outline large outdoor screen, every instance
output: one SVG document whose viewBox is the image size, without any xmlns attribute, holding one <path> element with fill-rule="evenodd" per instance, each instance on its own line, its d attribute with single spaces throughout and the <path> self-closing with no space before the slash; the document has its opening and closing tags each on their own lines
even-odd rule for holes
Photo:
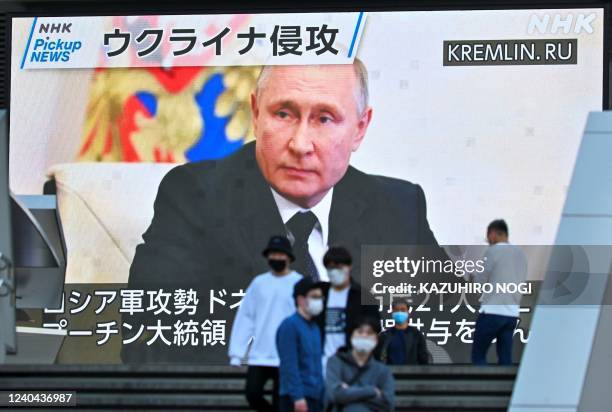
<svg viewBox="0 0 612 412">
<path fill-rule="evenodd" d="M 508 224 L 513 244 L 550 245 L 554 240 L 588 112 L 602 109 L 604 78 L 604 9 L 345 12 L 327 13 L 40 17 L 12 18 L 10 118 L 10 188 L 16 195 L 56 194 L 67 250 L 65 326 L 78 316 L 69 309 L 83 305 L 86 292 L 71 297 L 70 285 L 83 284 L 118 291 L 118 287 L 168 292 L 173 314 L 195 318 L 200 343 L 208 339 L 209 361 L 225 363 L 233 314 L 252 278 L 268 269 L 261 254 L 271 236 L 284 233 L 287 220 L 295 210 L 311 209 L 318 219 L 307 243 L 320 279 L 328 280 L 321 258 L 329 245 L 344 245 L 353 255 L 353 279 L 360 281 L 362 247 L 374 245 L 484 245 L 488 222 L 502 217 Z M 175 320 L 163 320 L 166 329 L 149 328 L 138 338 L 138 321 L 126 327 L 131 315 L 156 325 L 163 294 L 116 293 L 113 305 L 118 305 L 122 321 L 100 309 L 104 294 L 91 292 L 90 319 L 72 322 L 74 329 L 91 330 L 91 334 L 68 336 L 75 342 L 81 338 L 102 349 L 87 359 L 64 353 L 65 362 L 118 359 L 122 348 L 157 335 L 155 346 L 189 347 L 192 339 L 176 333 Z M 443 350 L 439 330 L 426 323 L 421 331 Z M 466 361 L 466 350 L 448 351 L 449 360 Z M 197 308 L 191 315 L 189 289 L 197 293 Z M 461 341 L 457 323 L 453 320 L 449 333 Z"/>
</svg>

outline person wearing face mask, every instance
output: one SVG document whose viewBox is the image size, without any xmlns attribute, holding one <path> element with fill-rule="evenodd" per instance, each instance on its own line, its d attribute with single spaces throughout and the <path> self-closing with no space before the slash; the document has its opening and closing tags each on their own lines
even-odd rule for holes
<svg viewBox="0 0 612 412">
<path fill-rule="evenodd" d="M 328 249 L 323 258 L 323 262 L 329 278 L 329 282 L 324 289 L 325 306 L 323 312 L 316 319 L 322 332 L 323 346 L 323 364 L 324 370 L 328 359 L 336 353 L 339 348 L 347 345 L 350 338 L 348 326 L 354 324 L 359 317 L 366 316 L 380 321 L 380 316 L 378 310 L 375 306 L 361 305 L 361 286 L 351 278 L 352 256 L 346 248 L 339 246 L 333 246 Z"/>
<path fill-rule="evenodd" d="M 427 349 L 424 335 L 417 328 L 410 326 L 408 321 L 409 315 L 409 306 L 407 302 L 402 300 L 394 300 L 392 307 L 393 311 L 392 315 L 395 323 L 394 327 L 386 330 L 380 336 L 381 341 L 380 358 L 382 361 L 390 365 L 403 365 L 426 364 L 430 363 L 430 355 Z"/>
<path fill-rule="evenodd" d="M 279 393 L 279 399 L 280 411 L 313 412 L 321 412 L 323 405 L 324 386 L 321 360 L 322 352 L 320 329 L 313 319 L 323 311 L 323 283 L 314 280 L 310 277 L 305 277 L 295 284 L 293 293 L 296 309 L 295 313 L 282 321 L 276 334 L 276 345 L 280 360 L 279 371 L 280 384 Z"/>
<path fill-rule="evenodd" d="M 246 398 L 251 408 L 258 411 L 278 411 L 278 375 L 279 357 L 276 350 L 275 339 L 276 331 L 282 320 L 294 311 L 292 292 L 295 285 L 303 276 L 290 269 L 290 263 L 295 259 L 289 239 L 283 236 L 272 236 L 263 254 L 271 270 L 254 278 L 247 289 L 235 317 L 230 337 L 229 348 L 230 365 L 239 366 L 243 358 L 247 356 Z M 274 381 L 273 402 L 271 405 L 264 397 L 264 386 L 269 379 Z"/>
<path fill-rule="evenodd" d="M 350 327 L 350 346 L 342 348 L 328 360 L 326 375 L 326 391 L 327 411 L 359 412 L 366 411 L 392 411 L 394 407 L 394 395 L 395 387 L 393 375 L 388 367 L 374 358 L 373 353 L 378 343 L 378 334 L 380 328 L 378 320 L 367 317 L 363 317 Z"/>
</svg>

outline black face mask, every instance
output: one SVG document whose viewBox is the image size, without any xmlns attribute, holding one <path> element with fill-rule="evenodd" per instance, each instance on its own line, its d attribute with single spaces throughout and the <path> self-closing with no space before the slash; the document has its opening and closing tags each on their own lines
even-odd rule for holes
<svg viewBox="0 0 612 412">
<path fill-rule="evenodd" d="M 274 272 L 283 272 L 287 266 L 287 262 L 286 260 L 278 259 L 268 259 L 268 263 Z"/>
</svg>

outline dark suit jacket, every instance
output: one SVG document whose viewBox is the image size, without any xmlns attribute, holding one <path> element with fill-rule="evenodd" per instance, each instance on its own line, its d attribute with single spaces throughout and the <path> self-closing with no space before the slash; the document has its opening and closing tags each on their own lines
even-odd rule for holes
<svg viewBox="0 0 612 412">
<path fill-rule="evenodd" d="M 254 276 L 268 270 L 267 264 L 261 253 L 272 235 L 285 234 L 286 231 L 269 186 L 256 163 L 254 143 L 249 143 L 232 155 L 222 160 L 184 164 L 173 169 L 162 179 L 154 205 L 154 216 L 150 226 L 143 235 L 144 242 L 138 246 L 130 269 L 129 288 L 139 288 L 172 290 L 182 287 L 190 287 L 197 290 L 200 298 L 199 314 L 202 319 L 216 319 L 218 311 L 213 315 L 208 314 L 210 289 L 227 291 L 228 305 L 215 310 L 226 311 L 231 301 L 229 294 L 246 288 Z M 427 222 L 425 196 L 420 186 L 403 180 L 366 174 L 350 166 L 345 175 L 334 188 L 330 213 L 328 244 L 345 246 L 354 256 L 353 274 L 360 274 L 360 250 L 362 244 L 415 244 L 438 245 Z M 126 357 L 125 349 L 122 357 L 144 361 L 158 360 L 155 355 L 143 358 L 140 353 Z M 234 314 L 227 313 L 227 319 L 233 319 Z M 224 354 L 221 362 L 227 362 Z M 139 319 L 130 318 L 137 324 Z"/>
</svg>

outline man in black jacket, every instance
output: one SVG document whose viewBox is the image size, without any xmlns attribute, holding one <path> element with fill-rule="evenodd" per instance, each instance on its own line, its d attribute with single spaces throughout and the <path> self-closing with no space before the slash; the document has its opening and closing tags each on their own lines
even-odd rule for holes
<svg viewBox="0 0 612 412">
<path fill-rule="evenodd" d="M 408 324 L 408 316 L 409 306 L 407 302 L 402 300 L 395 300 L 392 307 L 395 326 L 384 331 L 380 336 L 380 359 L 384 362 L 390 365 L 405 365 L 426 364 L 430 363 L 430 355 L 426 346 L 426 340 L 423 334 L 416 328 Z"/>
<path fill-rule="evenodd" d="M 316 279 L 327 280 L 321 259 L 329 244 L 344 244 L 355 258 L 354 271 L 360 274 L 360 247 L 365 244 L 415 244 L 438 245 L 427 221 L 425 196 L 420 186 L 403 180 L 366 174 L 348 165 L 351 154 L 359 148 L 372 117 L 372 108 L 368 106 L 367 72 L 357 59 L 354 65 L 318 66 L 271 66 L 263 69 L 256 90 L 251 97 L 251 107 L 256 141 L 245 145 L 234 154 L 222 160 L 185 164 L 170 171 L 161 182 L 155 202 L 153 221 L 143 236 L 144 242 L 138 246 L 130 271 L 129 287 L 149 289 L 191 287 L 207 302 L 199 307 L 200 320 L 210 317 L 208 301 L 211 290 L 233 292 L 246 288 L 253 276 L 267 270 L 258 253 L 271 235 L 286 234 L 292 241 L 296 260 L 293 266 L 298 272 Z M 214 315 L 232 317 L 226 305 L 218 308 Z M 190 361 L 203 358 L 201 349 Z M 149 359 L 136 352 L 136 357 L 143 361 Z"/>
</svg>

